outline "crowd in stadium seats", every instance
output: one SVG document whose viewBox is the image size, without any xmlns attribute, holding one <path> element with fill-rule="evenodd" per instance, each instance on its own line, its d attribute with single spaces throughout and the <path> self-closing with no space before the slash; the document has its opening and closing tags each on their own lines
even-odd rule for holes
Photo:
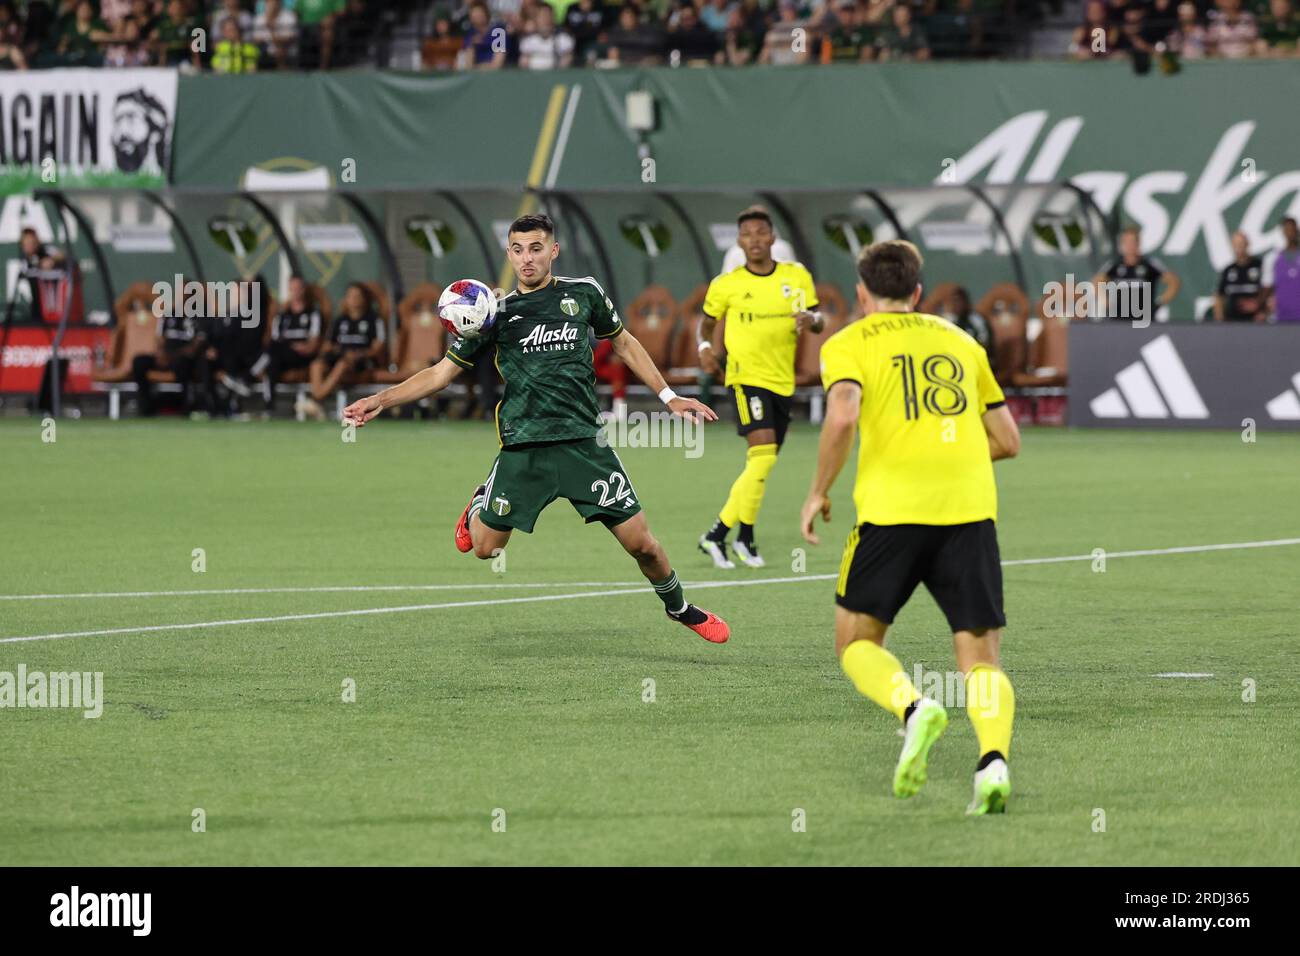
<svg viewBox="0 0 1300 956">
<path fill-rule="evenodd" d="M 169 65 L 221 73 L 402 65 L 434 70 L 522 68 L 543 70 L 562 66 L 799 64 L 1024 55 L 1020 40 L 1046 17 L 1064 14 L 1065 0 L 626 0 L 299 0 L 0 0 L 0 68 Z M 1163 68 L 1180 58 L 1293 56 L 1300 52 L 1300 20 L 1294 0 L 1087 0 L 1071 46 L 1077 58 L 1156 57 Z M 397 47 L 411 47 L 412 57 L 398 56 Z"/>
<path fill-rule="evenodd" d="M 1293 0 L 1217 0 L 1211 5 L 1184 0 L 1155 0 L 1107 3 L 1102 0 L 1087 0 L 1083 21 L 1074 33 L 1074 54 L 1081 59 L 1131 55 L 1141 66 L 1155 56 L 1163 69 L 1172 65 L 1175 57 L 1190 60 L 1206 58 L 1293 57 L 1300 54 L 1300 19 Z"/>
</svg>

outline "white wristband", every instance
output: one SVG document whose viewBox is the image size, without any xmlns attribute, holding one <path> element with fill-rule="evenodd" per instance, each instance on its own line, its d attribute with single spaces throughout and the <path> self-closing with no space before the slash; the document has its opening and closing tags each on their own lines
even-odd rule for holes
<svg viewBox="0 0 1300 956">
<path fill-rule="evenodd" d="M 710 341 L 705 340 L 700 342 L 697 347 L 697 351 L 702 354 L 705 349 L 711 349 L 712 345 Z"/>
<path fill-rule="evenodd" d="M 674 399 L 678 397 L 676 393 L 669 387 L 667 386 L 658 393 L 659 399 L 666 405 Z"/>
</svg>

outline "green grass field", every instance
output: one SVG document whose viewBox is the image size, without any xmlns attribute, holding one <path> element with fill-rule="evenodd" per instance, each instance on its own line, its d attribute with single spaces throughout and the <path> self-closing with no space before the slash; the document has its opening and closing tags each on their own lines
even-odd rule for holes
<svg viewBox="0 0 1300 956">
<path fill-rule="evenodd" d="M 0 844 L 5 864 L 1300 864 L 1300 670 L 1295 627 L 1297 545 L 1108 559 L 1104 574 L 1085 561 L 1007 567 L 1004 665 L 1018 690 L 1011 812 L 1002 819 L 964 819 L 976 747 L 962 709 L 934 753 L 928 787 L 907 803 L 890 796 L 897 723 L 855 694 L 831 650 L 832 582 L 804 578 L 835 571 L 852 517 L 847 479 L 837 488 L 837 519 L 801 575 L 791 570 L 798 510 L 815 459 L 816 431 L 796 427 L 771 480 L 758 532 L 768 568 L 718 573 L 693 549 L 741 462 L 742 446 L 726 423 L 714 427 L 697 461 L 665 448 L 620 451 L 652 523 L 695 601 L 729 618 L 732 642 L 712 647 L 668 620 L 638 576 L 611 536 L 559 501 L 509 547 L 505 574 L 453 550 L 451 526 L 496 452 L 490 425 L 377 422 L 346 445 L 333 425 L 64 421 L 47 444 L 36 419 L 0 422 L 4 478 L 0 591 L 6 595 L 410 585 L 411 589 L 0 600 L 0 638 L 262 618 L 256 623 L 0 643 L 0 671 L 103 671 L 105 704 L 99 720 L 71 710 L 0 709 Z M 1297 472 L 1300 436 L 1179 433 L 1029 431 L 1019 460 L 998 464 L 1004 560 L 1300 538 Z M 950 635 L 923 590 L 899 618 L 889 644 L 907 668 L 952 669 Z M 598 596 L 345 616 L 328 612 L 606 592 Z M 699 589 L 689 583 L 793 578 L 791 582 Z M 1161 672 L 1212 672 L 1206 679 L 1156 679 Z M 206 833 L 191 832 L 193 809 L 206 811 Z M 206 572 L 192 571 L 194 548 L 206 552 Z M 791 831 L 795 809 L 806 812 L 806 832 Z M 355 680 L 357 701 L 342 701 L 344 680 Z M 506 832 L 492 830 L 494 809 L 505 810 Z M 1258 699 L 1242 701 L 1248 678 Z"/>
</svg>

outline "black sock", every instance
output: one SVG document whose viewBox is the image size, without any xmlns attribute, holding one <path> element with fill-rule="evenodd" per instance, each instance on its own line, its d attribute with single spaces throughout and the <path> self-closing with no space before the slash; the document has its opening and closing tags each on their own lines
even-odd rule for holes
<svg viewBox="0 0 1300 956">
<path fill-rule="evenodd" d="M 725 525 L 719 517 L 705 536 L 709 540 L 718 543 L 724 542 L 731 526 Z"/>
<path fill-rule="evenodd" d="M 1003 760 L 1005 763 L 1005 758 L 1002 753 L 996 750 L 992 750 L 982 755 L 977 765 L 976 772 L 982 770 L 995 760 Z"/>
<path fill-rule="evenodd" d="M 693 625 L 701 623 L 705 621 L 707 617 L 701 610 L 692 604 L 688 603 L 683 611 L 679 614 L 675 614 L 669 611 L 669 616 L 688 625 Z"/>
<path fill-rule="evenodd" d="M 915 710 L 916 710 L 918 701 L 913 701 L 905 710 L 903 717 L 903 723 L 905 724 Z"/>
<path fill-rule="evenodd" d="M 754 526 L 746 523 L 740 522 L 737 540 L 742 543 L 753 546 L 754 541 Z"/>
</svg>

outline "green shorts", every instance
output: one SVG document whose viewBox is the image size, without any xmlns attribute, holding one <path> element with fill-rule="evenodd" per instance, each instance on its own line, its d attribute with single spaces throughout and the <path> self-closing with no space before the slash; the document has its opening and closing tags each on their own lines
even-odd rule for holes
<svg viewBox="0 0 1300 956">
<path fill-rule="evenodd" d="M 515 529 L 531 534 L 538 516 L 556 498 L 567 498 L 587 523 L 598 520 L 611 527 L 641 512 L 639 501 L 615 451 L 591 438 L 501 449 L 486 482 L 485 504 L 479 515 L 485 526 L 502 531 Z"/>
</svg>

